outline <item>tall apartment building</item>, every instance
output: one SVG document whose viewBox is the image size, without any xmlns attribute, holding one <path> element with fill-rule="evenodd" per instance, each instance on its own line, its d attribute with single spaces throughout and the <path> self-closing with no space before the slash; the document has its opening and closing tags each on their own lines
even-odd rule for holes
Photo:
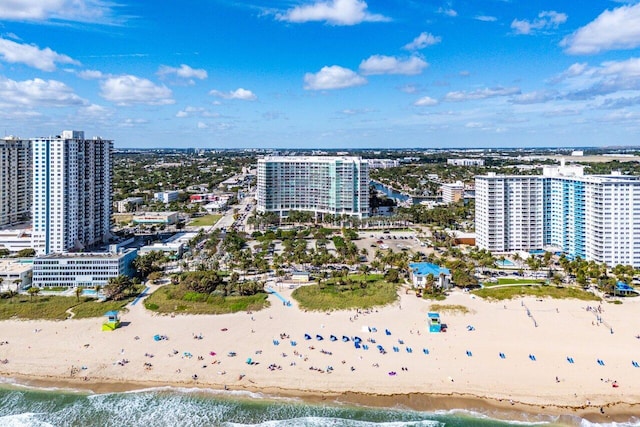
<svg viewBox="0 0 640 427">
<path fill-rule="evenodd" d="M 571 257 L 579 257 L 613 266 L 623 264 L 640 267 L 640 176 L 626 176 L 616 173 L 609 175 L 585 175 L 581 166 L 563 166 L 557 167 L 544 167 L 542 176 L 503 176 L 492 174 L 476 177 L 476 242 L 479 247 L 490 251 L 503 252 L 518 250 L 536 250 L 548 248 L 561 251 Z"/>
<path fill-rule="evenodd" d="M 107 241 L 110 235 L 112 204 L 112 161 L 113 141 L 99 138 L 85 139 L 83 131 L 63 131 L 60 136 L 31 139 L 33 156 L 33 203 L 32 210 L 33 226 L 32 243 L 38 254 L 49 254 L 83 249 Z"/>
<path fill-rule="evenodd" d="M 30 217 L 31 209 L 31 174 L 32 170 L 31 147 L 30 141 L 17 138 L 11 136 L 0 139 L 0 227 L 13 225 L 25 221 Z"/>
<path fill-rule="evenodd" d="M 329 214 L 354 216 L 361 218 L 369 216 L 369 177 L 367 161 L 357 157 L 294 156 L 290 157 L 268 157 L 258 160 L 257 191 L 257 212 L 275 212 L 284 217 L 288 216 L 289 211 L 302 211 L 313 212 L 317 215 Z"/>
</svg>

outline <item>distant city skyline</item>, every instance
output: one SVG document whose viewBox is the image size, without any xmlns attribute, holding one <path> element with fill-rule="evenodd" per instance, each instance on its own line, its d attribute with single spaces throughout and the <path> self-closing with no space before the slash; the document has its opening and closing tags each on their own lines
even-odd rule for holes
<svg viewBox="0 0 640 427">
<path fill-rule="evenodd" d="M 418 2 L 414 0 L 199 0 L 176 2 L 77 0 L 15 0 L 0 8 L 0 122 L 4 134 L 27 138 L 52 136 L 61 129 L 84 129 L 88 137 L 99 136 L 115 140 L 115 148 L 263 148 L 342 149 L 617 146 L 639 145 L 640 123 L 640 2 L 617 0 L 595 2 L 500 0 Z"/>
</svg>

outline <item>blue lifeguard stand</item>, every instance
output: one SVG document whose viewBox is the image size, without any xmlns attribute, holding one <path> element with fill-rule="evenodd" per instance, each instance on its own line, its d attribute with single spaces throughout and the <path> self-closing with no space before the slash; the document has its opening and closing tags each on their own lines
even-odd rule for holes
<svg viewBox="0 0 640 427">
<path fill-rule="evenodd" d="M 439 313 L 432 312 L 428 312 L 428 320 L 429 332 L 434 333 L 440 333 L 442 329 L 442 327 Z"/>
<path fill-rule="evenodd" d="M 102 325 L 102 330 L 105 331 L 113 331 L 119 327 L 120 325 L 120 320 L 118 315 L 118 311 L 112 311 L 106 312 L 104 316 L 107 317 L 107 321 Z"/>
</svg>

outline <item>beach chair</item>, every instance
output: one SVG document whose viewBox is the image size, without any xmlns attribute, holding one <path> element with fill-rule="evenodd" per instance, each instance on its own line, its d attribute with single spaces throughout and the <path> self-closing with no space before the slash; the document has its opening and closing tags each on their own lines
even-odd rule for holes
<svg viewBox="0 0 640 427">
<path fill-rule="evenodd" d="M 342 337 L 342 341 L 345 342 L 347 342 L 351 340 L 346 336 L 343 335 Z"/>
<path fill-rule="evenodd" d="M 368 350 L 369 349 L 368 345 L 365 344 L 361 347 L 365 350 Z"/>
<path fill-rule="evenodd" d="M 632 361 L 632 366 L 637 367 L 635 368 L 639 368 L 640 366 L 637 361 Z"/>
<path fill-rule="evenodd" d="M 426 356 L 427 355 L 429 354 L 429 350 L 425 348 L 423 348 L 423 352 Z"/>
<path fill-rule="evenodd" d="M 468 350 L 467 349 L 466 354 L 468 357 L 472 357 L 472 352 Z"/>
<path fill-rule="evenodd" d="M 334 335 L 330 335 L 330 339 L 333 343 L 333 341 L 337 341 L 337 337 Z"/>
<path fill-rule="evenodd" d="M 391 335 L 391 334 L 390 330 L 386 329 L 385 328 L 385 333 L 387 336 Z"/>
<path fill-rule="evenodd" d="M 297 342 L 295 341 L 290 341 L 291 346 L 296 346 L 297 344 Z"/>
<path fill-rule="evenodd" d="M 531 354 L 530 353 L 529 357 L 531 361 L 536 361 L 536 359 L 535 355 Z"/>
<path fill-rule="evenodd" d="M 501 359 L 505 359 L 506 357 L 507 356 L 503 353 L 501 352 L 500 351 L 499 356 Z"/>
<path fill-rule="evenodd" d="M 399 353 L 399 348 L 395 346 L 393 346 L 393 351 L 397 353 L 398 351 Z"/>
<path fill-rule="evenodd" d="M 413 351 L 411 347 L 406 347 L 407 354 L 408 353 L 412 353 L 412 351 Z"/>
<path fill-rule="evenodd" d="M 317 336 L 316 334 L 316 338 L 318 341 L 322 341 L 323 339 L 323 337 L 322 336 L 318 334 Z"/>
<path fill-rule="evenodd" d="M 311 340 L 311 336 L 310 335 L 305 333 L 304 335 L 304 339 L 307 340 Z"/>
</svg>

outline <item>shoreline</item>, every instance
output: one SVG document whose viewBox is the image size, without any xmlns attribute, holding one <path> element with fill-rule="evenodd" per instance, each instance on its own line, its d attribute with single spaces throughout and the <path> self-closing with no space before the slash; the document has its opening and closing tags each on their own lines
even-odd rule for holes
<svg viewBox="0 0 640 427">
<path fill-rule="evenodd" d="M 258 312 L 194 316 L 187 315 L 163 316 L 148 311 L 139 303 L 121 316 L 123 326 L 114 332 L 102 332 L 102 318 L 57 321 L 5 320 L 0 335 L 0 358 L 9 360 L 0 366 L 0 378 L 26 386 L 103 393 L 123 392 L 170 387 L 176 389 L 198 389 L 218 395 L 242 398 L 242 393 L 257 393 L 271 399 L 291 398 L 314 404 L 346 405 L 426 411 L 472 411 L 503 420 L 545 420 L 574 426 L 580 418 L 595 422 L 637 422 L 640 411 L 640 370 L 630 363 L 640 355 L 640 319 L 636 314 L 640 301 L 630 300 L 621 305 L 605 304 L 601 309 L 602 325 L 596 322 L 596 315 L 586 301 L 525 298 L 497 303 L 484 300 L 458 290 L 447 297 L 445 304 L 467 307 L 467 312 L 442 313 L 447 333 L 428 333 L 426 323 L 430 302 L 402 292 L 396 304 L 363 311 L 304 312 L 294 303 L 284 307 L 271 294 L 272 306 Z M 359 336 L 370 348 L 360 348 L 339 338 Z M 289 300 L 291 289 L 278 289 Z M 155 341 L 154 335 L 168 336 L 166 340 Z M 377 345 L 387 350 L 378 352 Z"/>
<path fill-rule="evenodd" d="M 622 423 L 639 419 L 640 403 L 612 402 L 603 405 L 605 413 L 600 412 L 600 405 L 586 406 L 576 406 L 551 404 L 541 405 L 506 399 L 460 393 L 404 393 L 383 394 L 352 391 L 340 392 L 327 391 L 321 393 L 313 390 L 287 389 L 272 387 L 237 386 L 225 388 L 219 384 L 178 382 L 170 383 L 155 381 L 133 382 L 116 382 L 105 379 L 86 381 L 75 379 L 53 377 L 45 378 L 26 375 L 2 376 L 6 380 L 0 384 L 16 388 L 25 387 L 30 389 L 72 393 L 76 392 L 94 394 L 129 393 L 166 390 L 178 392 L 185 390 L 224 399 L 252 399 L 255 394 L 267 400 L 279 401 L 292 399 L 297 402 L 315 405 L 326 405 L 358 407 L 377 409 L 404 409 L 419 412 L 436 413 L 440 411 L 461 411 L 480 414 L 499 421 L 537 422 L 544 421 L 562 425 L 579 425 L 581 419 L 596 423 L 615 422 Z"/>
</svg>

